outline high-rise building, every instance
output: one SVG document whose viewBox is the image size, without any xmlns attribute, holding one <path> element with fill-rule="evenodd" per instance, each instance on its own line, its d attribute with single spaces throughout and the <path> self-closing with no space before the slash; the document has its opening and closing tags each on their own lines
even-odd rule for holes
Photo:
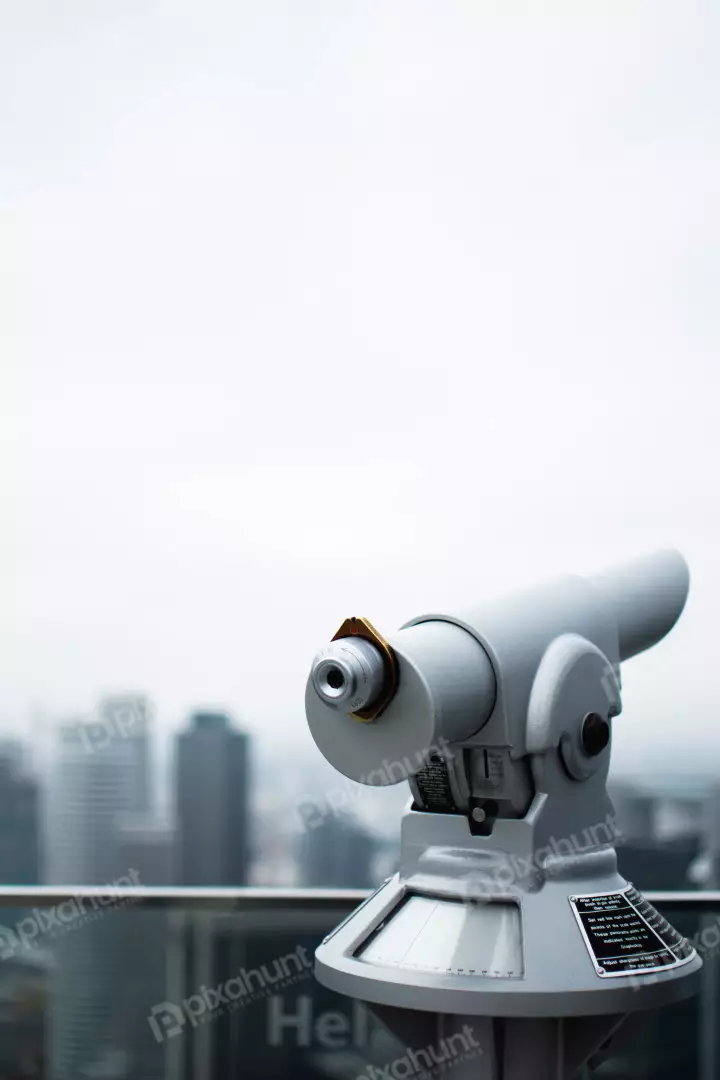
<svg viewBox="0 0 720 1080">
<path fill-rule="evenodd" d="M 142 882 L 134 867 L 127 864 L 120 824 L 126 814 L 142 809 L 149 792 L 145 776 L 148 754 L 142 744 L 148 737 L 147 723 L 140 732 L 109 725 L 102 706 L 93 720 L 65 724 L 59 729 L 57 755 L 48 797 L 47 850 L 47 881 L 66 886 Z M 133 917 L 118 902 L 89 912 L 86 907 L 51 934 L 47 945 L 52 948 L 55 962 L 50 995 L 48 1074 L 51 1080 L 79 1080 L 105 1069 L 104 1075 L 122 1074 L 128 1051 L 124 1044 L 122 1005 L 126 999 L 124 919 Z"/>
<path fill-rule="evenodd" d="M 48 791 L 48 801 L 46 879 L 49 885 L 102 885 L 127 872 L 118 857 L 116 821 L 119 814 L 137 809 L 138 782 L 134 772 L 137 762 L 136 749 L 130 740 L 119 738 L 100 744 L 95 741 L 95 721 L 87 723 L 79 721 L 63 724 L 58 732 L 57 756 Z"/>
<path fill-rule="evenodd" d="M 378 841 L 348 813 L 328 813 L 316 826 L 305 831 L 300 847 L 300 879 L 302 887 L 349 888 L 369 888 L 377 884 L 373 872 L 373 864 L 378 848 Z"/>
<path fill-rule="evenodd" d="M 38 782 L 25 772 L 22 745 L 6 742 L 0 745 L 0 876 L 4 885 L 37 885 L 40 880 L 40 796 Z"/>
<path fill-rule="evenodd" d="M 168 940 L 170 933 L 170 915 L 163 906 L 148 905 L 117 913 L 115 919 L 122 941 L 122 953 L 118 970 L 117 1022 L 121 1037 L 117 1040 L 125 1050 L 128 1075 L 133 1080 L 166 1080 L 165 1047 L 153 1038 L 147 1019 L 154 1005 L 166 997 Z M 142 885 L 161 886 L 175 883 L 175 833 L 168 823 L 135 814 L 123 815 L 118 824 L 119 839 L 124 863 L 134 868 Z"/>
<path fill-rule="evenodd" d="M 250 858 L 249 837 L 249 773 L 248 736 L 234 727 L 227 716 L 221 713 L 197 712 L 191 718 L 189 728 L 177 737 L 175 772 L 179 849 L 179 883 L 190 886 L 232 886 L 247 884 Z"/>
<path fill-rule="evenodd" d="M 147 814 L 152 807 L 151 748 L 152 707 L 147 697 L 140 694 L 115 694 L 104 697 L 98 707 L 98 719 L 107 738 L 122 741 L 126 747 L 126 754 L 129 758 L 130 796 L 130 808 L 133 813 Z"/>
<path fill-rule="evenodd" d="M 166 821 L 156 816 L 139 814 L 132 812 L 118 816 L 116 823 L 118 845 L 123 865 L 134 868 L 140 884 L 144 886 L 171 886 L 176 882 L 177 838 L 175 829 Z"/>
<path fill-rule="evenodd" d="M 31 913 L 25 907 L 3 907 L 0 913 L 0 1002 L 0 1076 L 24 1076 L 42 1068 L 44 995 L 47 979 L 47 960 L 38 950 L 22 947 L 16 932 Z M 38 782 L 26 771 L 24 748 L 21 743 L 3 739 L 0 743 L 0 879 L 3 885 L 37 885 L 40 880 L 39 806 L 40 795 Z M 28 1071 L 17 1072 L 19 1060 Z"/>
</svg>

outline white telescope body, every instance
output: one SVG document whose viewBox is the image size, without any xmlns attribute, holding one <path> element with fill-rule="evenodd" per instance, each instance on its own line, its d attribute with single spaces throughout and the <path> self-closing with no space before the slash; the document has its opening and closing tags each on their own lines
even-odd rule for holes
<svg viewBox="0 0 720 1080">
<path fill-rule="evenodd" d="M 307 685 L 306 710 L 311 733 L 323 755 L 342 773 L 353 780 L 379 786 L 401 782 L 434 749 L 470 741 L 492 720 L 493 738 L 507 741 L 517 757 L 525 750 L 524 711 L 540 659 L 549 644 L 563 634 L 575 634 L 595 644 L 616 672 L 619 663 L 654 645 L 672 629 L 684 607 L 689 585 L 688 568 L 680 553 L 665 551 L 615 567 L 586 579 L 570 576 L 461 614 L 430 614 L 415 618 L 388 639 L 399 666 L 398 689 L 377 724 L 358 724 L 342 706 L 319 695 L 312 676 Z M 326 661 L 331 661 L 336 647 L 323 650 Z M 376 663 L 382 666 L 382 659 L 376 652 Z"/>
<path fill-rule="evenodd" d="M 657 643 L 671 630 L 683 610 L 689 587 L 688 568 L 679 552 L 663 551 L 584 578 L 569 576 L 461 613 L 433 613 L 414 618 L 385 640 L 366 620 L 351 618 L 315 658 L 305 694 L 309 728 L 321 752 L 346 777 L 380 787 L 408 780 L 412 799 L 402 821 L 400 870 L 321 945 L 316 954 L 316 975 L 324 985 L 370 1003 L 405 1041 L 428 1030 L 446 1031 L 470 1016 L 484 1033 L 485 1053 L 463 1076 L 492 1080 L 526 1077 L 570 1077 L 592 1054 L 611 1053 L 626 1015 L 673 1002 L 696 991 L 701 962 L 694 949 L 617 872 L 615 815 L 606 790 L 613 725 L 621 711 L 620 664 Z"/>
<path fill-rule="evenodd" d="M 681 554 L 674 550 L 666 550 L 613 567 L 593 575 L 588 579 L 612 613 L 617 628 L 619 660 L 624 661 L 658 643 L 673 627 L 684 609 L 689 589 L 689 572 L 687 564 Z"/>
</svg>

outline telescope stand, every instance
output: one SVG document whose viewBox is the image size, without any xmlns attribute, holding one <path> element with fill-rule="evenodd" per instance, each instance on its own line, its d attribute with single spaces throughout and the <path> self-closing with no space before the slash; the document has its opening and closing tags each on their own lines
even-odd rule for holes
<svg viewBox="0 0 720 1080">
<path fill-rule="evenodd" d="M 702 961 L 695 948 L 618 871 L 615 845 L 619 833 L 607 787 L 613 725 L 621 713 L 620 664 L 655 644 L 671 629 L 682 610 L 688 591 L 688 569 L 679 553 L 666 552 L 583 579 L 570 577 L 456 615 L 450 612 L 419 615 L 386 641 L 366 619 L 351 617 L 316 656 L 306 688 L 306 712 L 312 736 L 327 759 L 347 778 L 384 787 L 407 779 L 412 797 L 403 820 L 399 870 L 328 936 L 316 950 L 315 976 L 328 988 L 366 1002 L 407 1048 L 403 1076 L 452 1074 L 452 1080 L 571 1080 L 587 1062 L 592 1068 L 626 1036 L 625 1018 L 678 1002 L 698 991 Z M 437 1043 L 439 1062 L 429 1053 Z"/>
<path fill-rule="evenodd" d="M 592 1057 L 596 1063 L 609 1051 L 621 1026 L 626 1036 L 625 1015 L 538 1019 L 522 1018 L 496 1018 L 423 1012 L 373 1004 L 371 1009 L 396 1038 L 402 1042 L 411 1061 L 420 1058 L 419 1048 L 426 1050 L 422 1064 L 429 1058 L 436 1076 L 448 1071 L 453 1080 L 572 1080 Z"/>
</svg>

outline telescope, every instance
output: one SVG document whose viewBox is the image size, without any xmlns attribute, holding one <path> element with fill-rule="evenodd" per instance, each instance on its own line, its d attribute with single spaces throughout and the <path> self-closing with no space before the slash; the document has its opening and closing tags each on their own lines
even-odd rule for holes
<svg viewBox="0 0 720 1080">
<path fill-rule="evenodd" d="M 433 613 L 416 617 L 385 638 L 363 617 L 348 618 L 314 658 L 306 690 L 306 714 L 312 737 L 328 761 L 347 778 L 378 787 L 408 782 L 411 797 L 401 822 L 400 869 L 323 941 L 316 952 L 315 975 L 323 986 L 365 1002 L 408 1045 L 421 1046 L 471 1029 L 480 1049 L 453 1068 L 453 1076 L 481 1080 L 560 1080 L 613 1053 L 640 1013 L 671 1004 L 696 992 L 702 961 L 695 950 L 617 870 L 615 815 L 606 788 L 614 725 L 621 713 L 621 664 L 659 642 L 677 622 L 688 596 L 689 576 L 685 560 L 676 551 L 662 551 L 584 578 L 570 576 L 458 613 Z"/>
</svg>

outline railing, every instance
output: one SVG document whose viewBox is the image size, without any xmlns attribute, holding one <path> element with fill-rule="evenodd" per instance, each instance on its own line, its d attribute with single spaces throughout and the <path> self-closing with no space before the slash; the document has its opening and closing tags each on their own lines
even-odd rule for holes
<svg viewBox="0 0 720 1080">
<path fill-rule="evenodd" d="M 0 888 L 0 1079 L 105 1080 L 265 1080 L 333 1078 L 377 1080 L 403 1052 L 360 1003 L 330 993 L 312 978 L 312 953 L 319 940 L 368 895 L 360 890 L 313 889 L 41 886 Z M 720 1017 L 717 962 L 720 951 L 720 892 L 654 892 L 646 895 L 697 946 L 705 961 L 699 996 L 646 1019 L 626 1047 L 589 1075 L 618 1080 L 718 1080 Z"/>
<path fill-rule="evenodd" d="M 34 904 L 53 904 L 79 896 L 100 896 L 111 895 L 136 900 L 141 905 L 154 902 L 162 902 L 168 906 L 187 906 L 188 901 L 196 904 L 234 902 L 241 904 L 284 904 L 291 903 L 317 905 L 358 904 L 369 895 L 369 890 L 345 889 L 245 886 L 229 887 L 139 886 L 38 885 L 34 886 L 0 886 L 0 907 Z M 676 911 L 707 911 L 720 910 L 720 891 L 644 891 L 643 895 L 655 905 L 670 906 Z"/>
<path fill-rule="evenodd" d="M 283 906 L 289 903 L 315 906 L 352 905 L 360 903 L 369 894 L 367 890 L 279 887 L 259 887 L 245 886 L 237 887 L 117 886 L 113 885 L 96 886 L 83 885 L 0 886 L 0 907 L 52 905 L 77 897 L 97 897 L 110 896 L 131 900 L 141 906 L 161 903 L 169 908 L 208 904 L 270 905 Z M 707 894 L 680 894 L 703 896 Z"/>
</svg>

